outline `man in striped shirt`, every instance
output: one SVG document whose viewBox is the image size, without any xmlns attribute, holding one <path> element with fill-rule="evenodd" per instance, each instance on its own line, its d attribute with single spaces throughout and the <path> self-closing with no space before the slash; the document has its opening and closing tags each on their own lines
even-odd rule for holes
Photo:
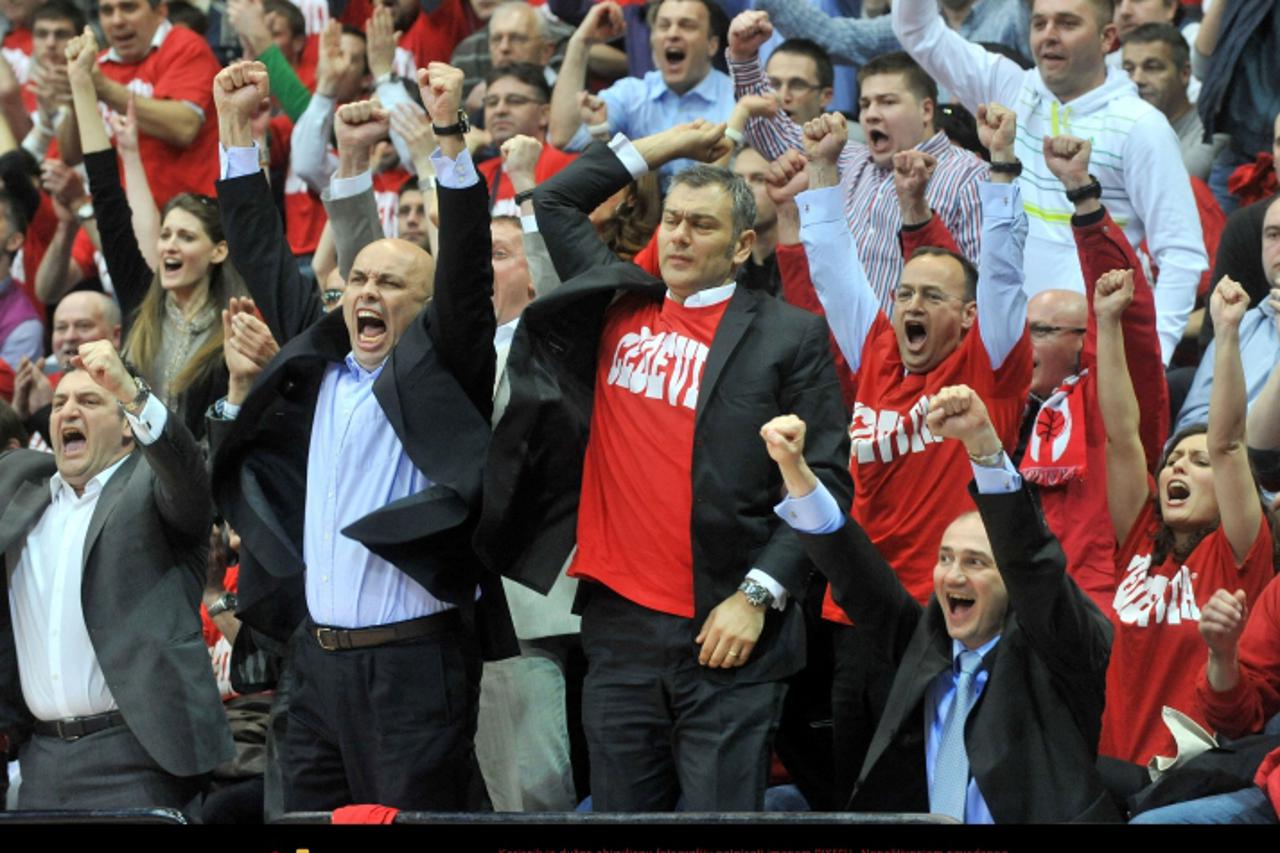
<svg viewBox="0 0 1280 853">
<path fill-rule="evenodd" d="M 893 181 L 893 154 L 916 147 L 938 161 L 927 188 L 927 201 L 952 233 L 962 253 L 971 260 L 978 257 L 981 216 L 977 184 L 987 177 L 987 165 L 973 154 L 951 144 L 932 120 L 938 92 L 932 79 L 904 53 L 879 56 L 859 69 L 860 111 L 859 121 L 868 143 L 849 141 L 838 159 L 846 218 L 857 243 L 858 253 L 871 286 L 887 315 L 893 311 L 893 294 L 904 267 L 898 236 L 903 223 Z M 736 96 L 772 92 L 759 64 L 758 47 L 773 34 L 766 12 L 744 12 L 735 18 L 730 29 L 727 56 Z M 765 156 L 774 160 L 790 148 L 803 149 L 800 127 L 782 111 L 774 118 L 752 118 L 747 127 L 748 142 Z"/>
</svg>

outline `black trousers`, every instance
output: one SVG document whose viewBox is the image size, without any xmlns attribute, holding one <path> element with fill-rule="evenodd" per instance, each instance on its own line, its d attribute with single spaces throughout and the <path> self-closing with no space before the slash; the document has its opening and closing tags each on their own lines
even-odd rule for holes
<svg viewBox="0 0 1280 853">
<path fill-rule="evenodd" d="M 325 651 L 309 638 L 298 643 L 294 659 L 294 684 L 280 757 L 286 811 L 327 810 L 354 803 L 380 804 L 405 810 L 460 811 L 472 809 L 482 788 L 474 753 L 481 662 L 477 642 L 461 626 L 441 634 L 364 649 Z"/>
<path fill-rule="evenodd" d="M 583 719 L 589 750 L 594 811 L 669 811 L 683 794 L 686 811 L 762 811 L 772 746 L 787 686 L 780 682 L 740 684 L 698 664 L 699 647 L 692 642 L 699 629 L 692 620 L 654 611 L 630 602 L 602 586 L 592 589 L 582 619 L 582 641 L 589 665 L 583 692 Z"/>
<path fill-rule="evenodd" d="M 868 642 L 861 629 L 841 623 L 827 622 L 830 626 L 834 665 L 831 689 L 833 728 L 832 732 L 835 775 L 831 801 L 836 809 L 846 809 L 889 694 L 894 674 L 893 666 Z"/>
</svg>

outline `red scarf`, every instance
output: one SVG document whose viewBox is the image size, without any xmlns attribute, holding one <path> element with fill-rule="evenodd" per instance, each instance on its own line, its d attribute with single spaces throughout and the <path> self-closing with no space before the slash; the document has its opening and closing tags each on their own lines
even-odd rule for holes
<svg viewBox="0 0 1280 853">
<path fill-rule="evenodd" d="M 1040 406 L 1021 466 L 1021 473 L 1028 480 L 1041 486 L 1059 486 L 1072 479 L 1084 476 L 1086 465 L 1086 415 L 1082 397 L 1074 392 L 1079 388 L 1080 380 L 1089 372 L 1085 370 L 1078 374 L 1067 378 Z"/>
</svg>

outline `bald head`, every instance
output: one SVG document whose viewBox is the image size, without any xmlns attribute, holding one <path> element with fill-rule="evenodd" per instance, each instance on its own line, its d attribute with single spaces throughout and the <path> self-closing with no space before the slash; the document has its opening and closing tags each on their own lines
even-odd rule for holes
<svg viewBox="0 0 1280 853">
<path fill-rule="evenodd" d="M 51 338 L 51 347 L 61 366 L 65 370 L 81 344 L 97 340 L 110 340 L 119 349 L 121 330 L 121 312 L 115 300 L 105 294 L 94 291 L 75 291 L 64 297 L 55 308 Z"/>
<path fill-rule="evenodd" d="M 382 239 L 369 244 L 360 251 L 353 263 L 342 298 L 342 308 L 355 358 L 365 369 L 373 370 L 383 362 L 431 296 L 433 287 L 434 259 L 418 245 L 399 239 Z"/>
<path fill-rule="evenodd" d="M 1069 290 L 1046 290 L 1033 297 L 1027 304 L 1028 324 L 1031 330 L 1034 364 L 1031 393 L 1043 399 L 1068 377 L 1078 371 L 1080 354 L 1088 321 L 1088 307 L 1084 294 Z"/>
</svg>

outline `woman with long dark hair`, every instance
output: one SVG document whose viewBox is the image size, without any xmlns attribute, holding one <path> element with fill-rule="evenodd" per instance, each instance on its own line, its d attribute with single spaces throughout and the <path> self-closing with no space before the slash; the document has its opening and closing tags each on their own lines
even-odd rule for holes
<svg viewBox="0 0 1280 853">
<path fill-rule="evenodd" d="M 230 262 L 215 199 L 185 192 L 167 201 L 161 212 L 155 250 L 156 268 L 152 270 L 139 246 L 140 236 L 133 229 L 131 207 L 122 190 L 116 152 L 111 146 L 99 109 L 92 76 L 98 49 L 90 30 L 67 45 L 68 69 L 79 132 L 105 258 L 125 321 L 124 354 L 144 376 L 157 396 L 181 416 L 196 437 L 204 436 L 204 410 L 227 391 L 227 375 L 222 353 L 223 331 L 220 315 L 231 296 L 247 295 L 246 288 Z"/>
<path fill-rule="evenodd" d="M 1126 365 L 1120 315 L 1133 297 L 1133 272 L 1129 270 L 1107 273 L 1098 282 L 1096 291 L 1098 395 L 1107 434 L 1107 499 L 1117 542 L 1117 587 L 1110 615 L 1114 630 L 1099 754 L 1143 765 L 1155 755 L 1175 756 L 1178 751 L 1162 717 L 1166 705 L 1207 726 L 1195 701 L 1195 680 L 1205 654 L 1198 628 L 1201 610 L 1217 589 L 1244 590 L 1253 601 L 1272 576 L 1272 537 L 1249 463 L 1245 439 L 1246 399 L 1237 330 L 1250 300 L 1241 286 L 1224 276 L 1213 293 L 1210 307 L 1216 342 L 1208 424 L 1185 429 L 1171 439 L 1153 479 L 1148 473 L 1139 433 L 1139 404 Z"/>
</svg>

